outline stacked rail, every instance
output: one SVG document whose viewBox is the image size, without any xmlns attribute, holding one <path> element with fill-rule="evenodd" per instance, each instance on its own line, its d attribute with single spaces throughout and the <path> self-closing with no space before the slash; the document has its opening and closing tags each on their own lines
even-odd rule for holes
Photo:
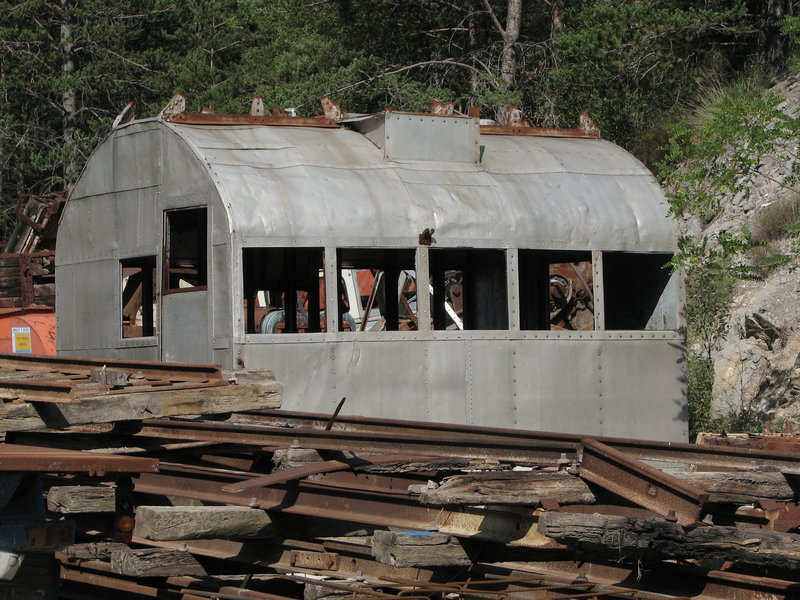
<svg viewBox="0 0 800 600">
<path fill-rule="evenodd" d="M 200 598 L 326 599 L 343 595 L 370 598 L 649 598 L 795 598 L 800 591 L 800 514 L 797 503 L 800 456 L 795 443 L 695 445 L 420 422 L 274 410 L 280 387 L 264 373 L 224 374 L 214 367 L 122 362 L 6 358 L 0 372 L 7 415 L 16 405 L 28 405 L 47 418 L 27 430 L 0 417 L 8 441 L 0 456 L 26 446 L 102 456 L 117 455 L 151 461 L 134 470 L 129 491 L 136 518 L 128 539 L 113 540 L 98 523 L 119 511 L 119 493 L 115 486 L 46 462 L 50 519 L 74 519 L 77 543 L 58 549 L 63 598 L 128 597 L 190 600 Z M 69 406 L 117 406 L 104 420 L 82 418 Z M 57 409 L 62 419 L 55 419 L 43 408 Z"/>
</svg>

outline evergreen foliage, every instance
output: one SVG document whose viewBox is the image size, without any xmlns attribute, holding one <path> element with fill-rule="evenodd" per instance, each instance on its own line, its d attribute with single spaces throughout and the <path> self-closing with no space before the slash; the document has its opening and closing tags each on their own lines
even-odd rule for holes
<svg viewBox="0 0 800 600">
<path fill-rule="evenodd" d="M 652 162 L 668 121 L 672 121 L 699 88 L 739 70 L 750 60 L 767 54 L 767 42 L 782 25 L 783 39 L 791 39 L 798 27 L 792 16 L 774 24 L 756 1 L 712 0 L 700 4 L 683 0 L 469 0 L 459 3 L 435 0 L 200 0 L 186 4 L 171 0 L 131 0 L 123 4 L 103 0 L 0 0 L 0 162 L 0 209 L 10 206 L 21 193 L 43 193 L 68 186 L 119 110 L 132 100 L 138 116 L 152 116 L 179 90 L 185 93 L 192 111 L 210 105 L 220 112 L 245 112 L 251 95 L 261 95 L 269 105 L 298 108 L 298 114 L 313 114 L 318 96 L 331 95 L 348 110 L 367 113 L 388 106 L 408 110 L 424 110 L 432 100 L 452 100 L 463 113 L 477 105 L 486 117 L 502 116 L 506 104 L 518 104 L 534 125 L 575 126 L 579 111 L 588 110 L 606 136 Z"/>
</svg>

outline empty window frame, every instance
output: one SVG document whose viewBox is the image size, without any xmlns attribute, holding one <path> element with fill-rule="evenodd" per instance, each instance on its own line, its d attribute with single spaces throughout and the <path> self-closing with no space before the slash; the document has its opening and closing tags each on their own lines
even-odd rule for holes
<svg viewBox="0 0 800 600">
<path fill-rule="evenodd" d="M 165 211 L 164 278 L 163 293 L 170 293 L 206 289 L 207 281 L 207 209 L 203 207 Z"/>
<path fill-rule="evenodd" d="M 121 286 L 121 314 L 122 338 L 132 338 L 147 337 L 156 335 L 157 293 L 155 285 L 156 259 L 155 255 L 135 258 L 120 260 Z"/>
<path fill-rule="evenodd" d="M 282 334 L 326 332 L 325 301 L 324 253 L 322 248 L 243 248 L 245 322 L 247 333 Z"/>
<path fill-rule="evenodd" d="M 430 249 L 429 256 L 432 296 L 432 305 L 433 328 L 437 330 L 452 329 L 475 330 L 499 330 L 508 328 L 507 278 L 505 252 L 501 250 L 452 249 Z"/>
<path fill-rule="evenodd" d="M 415 266 L 415 251 L 411 249 L 362 249 L 346 248 L 337 250 L 339 281 L 339 311 L 342 328 L 361 331 L 368 330 L 405 331 L 417 329 L 417 292 Z"/>
<path fill-rule="evenodd" d="M 672 255 L 659 253 L 650 254 L 641 253 L 607 252 L 602 255 L 603 269 L 605 328 L 609 330 L 676 330 L 677 324 L 676 285 L 668 265 Z"/>
<path fill-rule="evenodd" d="M 590 252 L 532 250 L 519 250 L 519 261 L 520 327 L 524 330 L 591 330 L 595 329 L 594 310 L 594 295 L 592 259 Z"/>
</svg>

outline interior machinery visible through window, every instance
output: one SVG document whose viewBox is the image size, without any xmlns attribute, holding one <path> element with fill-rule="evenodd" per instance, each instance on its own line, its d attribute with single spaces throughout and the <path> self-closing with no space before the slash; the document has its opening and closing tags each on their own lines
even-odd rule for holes
<svg viewBox="0 0 800 600">
<path fill-rule="evenodd" d="M 508 328 L 507 280 L 505 251 L 499 250 L 452 249 L 431 249 L 429 253 L 431 283 L 433 328 L 437 330 L 499 330 Z"/>
<path fill-rule="evenodd" d="M 603 254 L 603 275 L 605 306 L 605 327 L 609 330 L 675 330 L 677 326 L 676 290 L 674 285 L 669 284 L 673 280 L 671 270 L 668 265 L 672 255 L 660 253 L 639 253 L 609 252 Z"/>
<path fill-rule="evenodd" d="M 520 327 L 524 330 L 570 330 L 585 331 L 595 329 L 594 310 L 595 300 L 591 252 L 535 250 L 519 250 L 519 261 Z"/>
<path fill-rule="evenodd" d="M 244 297 L 246 317 L 246 332 L 269 334 L 326 332 L 325 301 L 324 248 L 297 247 L 293 248 L 243 248 L 244 283 Z"/>
<path fill-rule="evenodd" d="M 417 287 L 415 267 L 415 251 L 411 249 L 382 249 L 346 248 L 337 250 L 339 279 L 339 313 L 343 318 L 341 327 L 361 331 L 402 331 L 418 329 L 417 308 Z"/>
<path fill-rule="evenodd" d="M 127 338 L 147 337 L 156 335 L 156 311 L 157 295 L 155 283 L 156 257 L 152 256 L 140 257 L 120 260 L 121 284 L 121 303 L 122 337 Z"/>
<path fill-rule="evenodd" d="M 164 293 L 205 289 L 207 284 L 207 211 L 205 207 L 165 211 Z"/>
</svg>

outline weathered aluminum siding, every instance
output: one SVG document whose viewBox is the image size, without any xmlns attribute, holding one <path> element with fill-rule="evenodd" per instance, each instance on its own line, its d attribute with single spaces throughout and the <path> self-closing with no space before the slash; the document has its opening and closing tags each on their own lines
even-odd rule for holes
<svg viewBox="0 0 800 600">
<path fill-rule="evenodd" d="M 208 205 L 209 240 L 214 222 L 221 222 L 226 230 L 228 220 L 223 211 L 221 219 L 213 214 L 214 199 L 221 208 L 216 187 L 208 175 L 208 168 L 184 139 L 155 121 L 143 121 L 117 130 L 95 150 L 70 197 L 60 222 L 57 243 L 57 311 L 58 351 L 65 354 L 137 358 L 152 360 L 187 360 L 197 362 L 211 362 L 213 355 L 210 342 L 212 334 L 210 293 L 193 292 L 159 296 L 157 337 L 122 339 L 121 318 L 120 259 L 156 255 L 158 279 L 162 268 L 163 216 L 164 210 Z M 230 337 L 231 323 L 222 321 L 223 337 Z M 222 266 L 223 280 L 229 280 L 230 264 Z M 209 288 L 213 287 L 214 273 L 208 268 Z"/>
<path fill-rule="evenodd" d="M 677 334 L 654 333 L 629 340 L 629 334 L 610 333 L 530 332 L 530 339 L 510 339 L 508 332 L 486 332 L 463 334 L 452 332 L 350 336 L 346 341 L 303 341 L 287 334 L 279 341 L 261 336 L 247 336 L 247 342 L 239 347 L 239 356 L 246 367 L 268 366 L 285 385 L 282 407 L 289 409 L 331 412 L 340 398 L 346 396 L 345 413 L 545 430 L 678 441 L 686 439 L 686 401 L 682 384 L 682 344 Z"/>
<path fill-rule="evenodd" d="M 680 334 L 672 332 L 520 332 L 517 308 L 516 248 L 574 249 L 604 251 L 673 252 L 675 239 L 662 193 L 645 168 L 623 150 L 605 141 L 521 137 L 481 136 L 481 164 L 385 161 L 382 150 L 355 131 L 272 127 L 195 127 L 147 121 L 125 126 L 113 133 L 95 152 L 64 210 L 58 241 L 58 344 L 63 353 L 115 357 L 216 361 L 225 367 L 271 368 L 285 385 L 285 408 L 329 411 L 343 395 L 348 413 L 680 440 L 687 438 Z M 435 228 L 435 245 L 507 248 L 510 331 L 360 333 L 268 336 L 244 335 L 241 264 L 242 246 L 325 246 L 328 271 L 333 273 L 332 250 L 342 246 L 416 247 L 423 228 Z M 119 259 L 156 254 L 161 272 L 164 209 L 209 206 L 208 292 L 177 293 L 161 301 L 157 337 L 123 340 L 120 336 Z M 602 322 L 602 279 L 596 272 L 598 323 Z M 335 306 L 335 292 L 329 280 L 329 310 Z M 674 313 L 660 318 L 663 325 L 675 325 Z M 670 293 L 682 299 L 682 286 L 673 283 Z M 426 322 L 429 309 L 422 305 L 419 317 Z M 426 280 L 425 266 L 418 266 L 419 276 Z"/>
<path fill-rule="evenodd" d="M 483 156 L 481 164 L 440 162 L 389 162 L 383 158 L 383 151 L 358 132 L 341 129 L 183 126 L 167 125 L 181 134 L 207 163 L 231 218 L 230 229 L 238 242 L 245 246 L 266 245 L 416 245 L 421 230 L 434 227 L 437 246 L 462 246 L 655 251 L 673 251 L 675 238 L 663 194 L 648 171 L 623 149 L 603 140 L 543 138 L 520 136 L 482 136 Z"/>
</svg>

